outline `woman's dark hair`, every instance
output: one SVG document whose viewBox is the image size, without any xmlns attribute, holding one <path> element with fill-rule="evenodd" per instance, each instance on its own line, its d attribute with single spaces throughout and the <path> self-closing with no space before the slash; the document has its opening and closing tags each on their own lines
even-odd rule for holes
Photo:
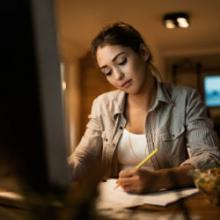
<svg viewBox="0 0 220 220">
<path fill-rule="evenodd" d="M 119 45 L 131 48 L 133 51 L 139 54 L 140 50 L 140 45 L 142 44 L 146 46 L 148 48 L 142 37 L 138 31 L 130 25 L 122 22 L 118 22 L 112 24 L 105 27 L 101 31 L 93 40 L 91 44 L 91 51 L 94 57 L 96 57 L 96 53 L 99 46 L 101 47 L 108 44 L 111 45 Z M 148 61 L 151 61 L 152 57 L 152 56 L 149 49 L 149 57 Z"/>
</svg>

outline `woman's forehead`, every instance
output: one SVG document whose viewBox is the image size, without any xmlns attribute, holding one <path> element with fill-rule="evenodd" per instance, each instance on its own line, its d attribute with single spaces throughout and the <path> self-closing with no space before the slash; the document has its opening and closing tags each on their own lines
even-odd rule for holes
<svg viewBox="0 0 220 220">
<path fill-rule="evenodd" d="M 131 52 L 131 50 L 130 48 L 119 45 L 105 45 L 101 47 L 98 47 L 96 55 L 97 63 L 98 61 L 99 66 L 102 66 L 102 63 L 109 62 L 113 61 L 116 56 L 122 54 L 126 54 L 130 52 Z"/>
</svg>

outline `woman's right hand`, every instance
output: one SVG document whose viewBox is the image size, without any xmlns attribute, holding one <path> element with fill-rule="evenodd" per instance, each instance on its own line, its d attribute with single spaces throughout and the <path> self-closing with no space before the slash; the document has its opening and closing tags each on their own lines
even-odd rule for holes
<svg viewBox="0 0 220 220">
<path fill-rule="evenodd" d="M 139 193 L 137 194 L 143 193 L 159 191 L 160 189 L 160 175 L 158 172 L 152 171 L 147 170 L 143 168 L 139 169 L 132 168 L 130 169 L 123 170 L 119 173 L 119 177 L 117 181 L 117 184 L 121 186 L 125 192 L 132 193 Z"/>
<path fill-rule="evenodd" d="M 139 169 L 138 170 L 134 168 L 123 170 L 119 173 L 119 177 L 117 182 L 124 190 L 125 191 L 131 193 L 144 193 L 160 191 L 162 189 L 169 189 L 182 187 L 191 186 L 193 185 L 193 180 L 191 176 L 189 174 L 190 171 L 194 169 L 194 168 L 191 164 L 187 164 L 182 166 L 171 168 L 163 169 L 152 171 L 143 168 Z"/>
</svg>

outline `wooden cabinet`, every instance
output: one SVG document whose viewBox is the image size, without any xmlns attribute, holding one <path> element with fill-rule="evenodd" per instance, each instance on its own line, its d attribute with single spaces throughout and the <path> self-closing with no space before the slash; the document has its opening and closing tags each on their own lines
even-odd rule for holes
<svg viewBox="0 0 220 220">
<path fill-rule="evenodd" d="M 80 60 L 80 94 L 81 92 L 80 101 L 80 132 L 81 136 L 82 136 L 85 130 L 87 122 L 88 122 L 88 116 L 90 112 L 92 103 L 95 98 L 99 95 L 103 93 L 114 89 L 108 82 L 105 77 L 100 71 L 97 66 L 94 59 L 93 59 L 89 53 L 85 57 Z"/>
</svg>

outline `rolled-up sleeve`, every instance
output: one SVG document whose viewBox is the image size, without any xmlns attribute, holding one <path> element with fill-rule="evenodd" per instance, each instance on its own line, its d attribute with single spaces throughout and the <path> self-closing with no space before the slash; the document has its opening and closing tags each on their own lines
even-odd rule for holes
<svg viewBox="0 0 220 220">
<path fill-rule="evenodd" d="M 183 162 L 181 165 L 190 164 L 196 168 L 203 169 L 220 166 L 220 155 L 218 138 L 213 128 L 213 124 L 207 116 L 206 112 L 206 108 L 197 92 L 194 89 L 189 96 L 187 101 L 186 112 L 186 132 L 187 146 L 190 152 L 190 158 Z"/>
<path fill-rule="evenodd" d="M 96 170 L 97 166 L 100 166 L 101 161 L 102 145 L 102 136 L 101 138 L 102 130 L 102 126 L 101 122 L 100 117 L 97 112 L 99 108 L 98 104 L 96 100 L 94 100 L 92 106 L 91 112 L 89 116 L 89 121 L 86 127 L 85 133 L 84 134 L 80 142 L 68 159 L 69 164 L 73 170 L 73 179 L 75 179 L 81 177 L 86 174 L 90 173 L 89 170 Z"/>
</svg>

